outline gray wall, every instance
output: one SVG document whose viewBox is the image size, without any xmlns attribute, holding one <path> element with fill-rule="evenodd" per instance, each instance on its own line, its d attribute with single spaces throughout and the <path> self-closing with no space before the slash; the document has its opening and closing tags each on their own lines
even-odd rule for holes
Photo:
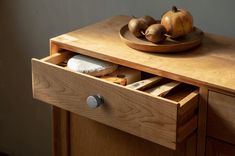
<svg viewBox="0 0 235 156">
<path fill-rule="evenodd" d="M 194 17 L 195 25 L 206 31 L 235 37 L 235 12 L 233 8 L 235 5 L 235 0 L 166 0 L 162 1 L 152 0 L 121 0 L 117 1 L 105 0 L 40 0 L 0 0 L 0 80 L 0 151 L 7 153 L 13 156 L 47 156 L 51 155 L 51 110 L 48 105 L 32 99 L 31 86 L 31 73 L 30 60 L 32 57 L 41 58 L 48 54 L 48 42 L 49 38 L 53 37 L 66 32 L 109 17 L 114 15 L 123 14 L 139 16 L 147 14 L 159 18 L 161 13 L 168 9 L 174 4 L 180 7 L 184 7 L 191 11 Z"/>
</svg>

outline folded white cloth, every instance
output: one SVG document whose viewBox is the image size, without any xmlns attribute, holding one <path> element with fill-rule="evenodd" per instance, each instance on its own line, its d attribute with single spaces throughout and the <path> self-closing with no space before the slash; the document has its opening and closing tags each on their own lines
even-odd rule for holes
<svg viewBox="0 0 235 156">
<path fill-rule="evenodd" d="M 78 54 L 69 59 L 67 65 L 68 68 L 73 71 L 84 73 L 95 76 L 103 76 L 111 73 L 117 69 L 118 65 L 105 61 L 97 59 L 82 55 Z"/>
</svg>

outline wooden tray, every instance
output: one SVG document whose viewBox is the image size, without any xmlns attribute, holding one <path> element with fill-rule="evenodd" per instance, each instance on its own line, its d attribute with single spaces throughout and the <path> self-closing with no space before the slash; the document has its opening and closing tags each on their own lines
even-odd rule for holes
<svg viewBox="0 0 235 156">
<path fill-rule="evenodd" d="M 129 32 L 128 25 L 124 25 L 120 30 L 119 34 L 123 42 L 133 49 L 149 52 L 155 52 L 164 53 L 177 52 L 184 51 L 192 48 L 200 44 L 202 40 L 204 35 L 202 31 L 199 29 L 195 27 L 193 32 L 187 35 L 186 36 L 176 40 L 174 40 L 169 37 L 162 43 L 160 44 L 156 44 L 148 41 L 144 38 L 139 38 L 135 37 L 130 31 Z"/>
</svg>

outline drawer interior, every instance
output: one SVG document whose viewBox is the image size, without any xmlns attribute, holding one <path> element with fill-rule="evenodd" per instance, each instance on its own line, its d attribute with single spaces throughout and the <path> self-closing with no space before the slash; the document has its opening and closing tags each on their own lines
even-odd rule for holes
<svg viewBox="0 0 235 156">
<path fill-rule="evenodd" d="M 163 95 L 165 96 L 159 96 L 160 97 L 177 102 L 179 102 L 188 96 L 189 94 L 198 90 L 198 87 L 191 85 L 183 83 L 180 83 L 180 84 L 174 87 L 166 94 Z M 54 64 L 60 66 L 69 70 L 67 67 L 67 63 L 69 59 L 75 55 L 77 55 L 78 54 L 70 51 L 62 51 L 64 52 L 54 54 L 45 58 L 42 59 L 42 61 Z M 173 81 L 174 80 L 172 80 L 165 78 L 161 77 L 162 79 L 162 80 L 155 84 L 149 86 L 140 91 L 148 93 L 146 91 L 150 89 L 155 87 L 155 88 L 159 86 L 163 86 Z M 141 78 L 139 81 L 148 79 L 153 77 L 157 75 L 155 75 L 141 71 Z M 120 64 L 118 68 L 122 68 L 124 66 L 120 66 Z M 152 95 L 154 96 L 158 96 L 159 95 Z M 178 82 L 176 81 L 174 81 L 174 82 Z M 129 67 L 124 67 L 127 68 Z M 101 77 L 96 77 L 99 78 Z"/>
</svg>

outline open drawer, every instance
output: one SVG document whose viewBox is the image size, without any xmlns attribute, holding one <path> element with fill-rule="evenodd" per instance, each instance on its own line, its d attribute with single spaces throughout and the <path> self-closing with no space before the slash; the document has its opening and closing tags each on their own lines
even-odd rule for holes
<svg viewBox="0 0 235 156">
<path fill-rule="evenodd" d="M 182 141 L 197 128 L 198 89 L 192 86 L 190 90 L 184 89 L 177 90 L 176 94 L 167 98 L 158 97 L 142 91 L 135 90 L 91 76 L 84 74 L 71 71 L 58 65 L 65 60 L 72 56 L 71 52 L 66 52 L 57 53 L 40 60 L 36 59 L 32 59 L 32 75 L 33 97 L 37 99 L 61 108 L 77 114 L 129 133 L 151 141 L 174 150 L 177 148 L 177 143 Z M 90 109 L 86 103 L 87 97 L 91 95 L 101 95 L 104 99 L 104 104 L 95 109 Z"/>
</svg>

